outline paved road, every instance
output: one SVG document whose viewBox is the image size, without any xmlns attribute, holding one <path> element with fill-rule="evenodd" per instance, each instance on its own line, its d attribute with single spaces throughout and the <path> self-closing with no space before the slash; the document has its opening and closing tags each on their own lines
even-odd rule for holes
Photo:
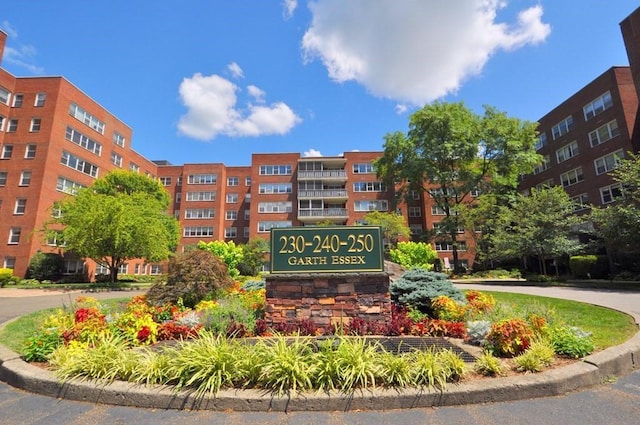
<svg viewBox="0 0 640 425">
<path fill-rule="evenodd" d="M 100 405 L 89 403 L 54 399 L 24 392 L 0 382 L 0 425 L 45 424 L 49 425 L 68 424 L 180 424 L 202 422 L 217 424 L 395 424 L 442 424 L 451 425 L 482 424 L 493 425 L 544 424 L 583 425 L 598 424 L 635 425 L 640 423 L 640 370 L 610 383 L 562 396 L 520 401 L 451 407 L 363 412 L 342 412 L 250 413 L 158 410 Z M 640 307 L 640 293 L 584 290 L 568 288 L 500 287 L 491 289 L 575 299 L 627 311 L 636 317 L 640 317 L 637 311 Z M 0 322 L 21 313 L 49 306 L 56 306 L 69 303 L 69 295 L 52 295 L 23 298 L 4 298 L 0 289 Z M 98 293 L 97 298 L 120 297 L 122 293 Z M 489 289 L 483 286 L 464 285 L 464 288 Z"/>
</svg>

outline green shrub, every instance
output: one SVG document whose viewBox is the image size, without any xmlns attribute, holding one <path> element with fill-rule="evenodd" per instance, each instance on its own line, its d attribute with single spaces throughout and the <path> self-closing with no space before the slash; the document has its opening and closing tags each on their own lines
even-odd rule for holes
<svg viewBox="0 0 640 425">
<path fill-rule="evenodd" d="M 499 358 L 495 357 L 491 352 L 485 352 L 479 357 L 478 357 L 474 364 L 474 370 L 478 373 L 484 376 L 499 376 L 504 373 L 504 369 L 501 362 Z"/>
<path fill-rule="evenodd" d="M 479 320 L 475 321 L 471 321 L 467 322 L 467 336 L 468 340 L 471 344 L 483 346 L 486 342 L 486 338 L 489 333 L 491 329 L 491 322 L 484 320 Z"/>
<path fill-rule="evenodd" d="M 555 353 L 552 345 L 547 339 L 538 339 L 533 341 L 527 350 L 522 354 L 514 358 L 514 362 L 518 371 L 523 372 L 540 372 L 553 363 Z"/>
<path fill-rule="evenodd" d="M 198 249 L 182 253 L 170 259 L 166 283 L 156 283 L 148 290 L 147 299 L 154 305 L 175 304 L 181 299 L 185 307 L 193 307 L 200 301 L 214 297 L 216 292 L 231 286 L 233 282 L 230 277 L 225 264 L 214 254 L 208 251 Z"/>
<path fill-rule="evenodd" d="M 30 260 L 27 271 L 27 277 L 39 280 L 56 280 L 60 278 L 62 269 L 64 264 L 64 261 L 61 255 L 54 253 L 37 252 Z"/>
<path fill-rule="evenodd" d="M 576 278 L 590 278 L 592 269 L 597 262 L 597 255 L 582 255 L 580 256 L 571 256 L 569 262 L 569 266 L 573 276 Z"/>
<path fill-rule="evenodd" d="M 423 242 L 399 242 L 396 248 L 389 250 L 390 260 L 408 269 L 416 267 L 431 270 L 434 262 L 437 257 L 437 252 L 433 249 L 431 245 Z"/>
<path fill-rule="evenodd" d="M 433 315 L 432 306 L 432 301 L 439 296 L 446 296 L 457 302 L 464 304 L 466 301 L 462 292 L 454 287 L 445 274 L 427 271 L 423 269 L 416 268 L 408 271 L 390 285 L 390 290 L 392 301 L 398 304 L 414 308 L 425 314 Z"/>
<path fill-rule="evenodd" d="M 595 347 L 590 333 L 584 331 L 577 327 L 567 326 L 557 326 L 550 330 L 549 335 L 554 349 L 557 354 L 561 356 L 573 358 L 581 358 L 592 353 Z"/>
<path fill-rule="evenodd" d="M 0 268 L 0 287 L 4 287 L 4 286 L 9 284 L 13 284 L 16 282 L 15 277 L 13 274 L 13 269 L 7 268 Z"/>
<path fill-rule="evenodd" d="M 51 329 L 45 329 L 28 338 L 25 342 L 24 355 L 25 362 L 45 362 L 54 350 L 63 343 L 63 338 L 57 330 Z"/>
<path fill-rule="evenodd" d="M 232 240 L 228 242 L 217 240 L 218 241 L 207 242 L 199 242 L 197 246 L 199 250 L 207 251 L 215 255 L 222 260 L 222 261 L 227 267 L 229 275 L 234 278 L 238 277 L 241 274 L 237 267 L 243 258 L 243 250 L 240 246 L 236 246 Z"/>
<path fill-rule="evenodd" d="M 230 296 L 218 299 L 218 304 L 201 312 L 202 317 L 201 321 L 205 329 L 217 334 L 233 336 L 232 332 L 253 332 L 256 324 L 256 314 L 255 310 L 247 308 L 238 297 Z"/>
</svg>

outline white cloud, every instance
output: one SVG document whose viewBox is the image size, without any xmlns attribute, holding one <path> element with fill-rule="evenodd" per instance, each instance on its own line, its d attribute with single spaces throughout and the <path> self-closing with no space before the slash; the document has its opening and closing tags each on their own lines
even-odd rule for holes
<svg viewBox="0 0 640 425">
<path fill-rule="evenodd" d="M 10 46 L 5 46 L 3 58 L 0 58 L 16 66 L 27 69 L 31 74 L 42 74 L 45 70 L 41 67 L 33 64 L 33 61 L 37 53 L 36 49 L 33 45 L 18 44 L 17 48 Z M 10 42 L 18 38 L 18 31 L 7 21 L 5 20 L 0 23 L 0 29 L 7 33 Z"/>
<path fill-rule="evenodd" d="M 16 29 L 11 25 L 9 21 L 5 20 L 0 23 L 0 29 L 7 33 L 8 36 L 13 39 L 17 39 L 18 37 L 18 33 Z"/>
<path fill-rule="evenodd" d="M 398 115 L 400 115 L 406 112 L 408 109 L 407 105 L 403 104 L 398 104 L 395 106 L 395 110 Z"/>
<path fill-rule="evenodd" d="M 497 12 L 506 5 L 506 0 L 458 0 L 454 2 L 414 0 L 395 1 L 389 0 L 318 0 L 309 4 L 313 17 L 312 23 L 303 37 L 302 46 L 306 61 L 319 58 L 328 70 L 330 78 L 338 82 L 355 81 L 364 86 L 374 95 L 417 105 L 424 104 L 456 91 L 467 79 L 480 73 L 491 56 L 500 50 L 513 50 L 529 44 L 536 44 L 544 41 L 550 32 L 550 26 L 541 21 L 543 11 L 540 5 L 523 10 L 518 14 L 517 23 L 510 25 L 496 21 Z"/>
<path fill-rule="evenodd" d="M 297 7 L 297 0 L 283 0 L 282 4 L 284 9 L 283 12 L 284 19 L 290 19 L 293 15 L 294 12 Z"/>
<path fill-rule="evenodd" d="M 249 95 L 253 97 L 256 102 L 262 103 L 264 102 L 264 98 L 266 94 L 265 92 L 256 86 L 252 85 L 248 85 L 250 86 L 247 86 L 247 91 Z"/>
<path fill-rule="evenodd" d="M 321 152 L 318 150 L 312 148 L 303 153 L 303 157 L 319 157 L 323 156 Z"/>
<path fill-rule="evenodd" d="M 190 78 L 184 78 L 179 88 L 181 100 L 188 110 L 179 120 L 178 129 L 180 133 L 201 140 L 212 140 L 219 135 L 225 135 L 235 137 L 286 134 L 296 125 L 302 121 L 284 102 L 277 102 L 268 106 L 247 104 L 246 110 L 239 108 L 237 93 L 240 89 L 234 83 L 217 75 L 204 76 L 200 73 L 196 73 Z"/>
<path fill-rule="evenodd" d="M 232 61 L 227 67 L 228 70 L 234 78 L 238 79 L 239 78 L 244 78 L 244 73 L 240 66 L 236 63 Z"/>
</svg>

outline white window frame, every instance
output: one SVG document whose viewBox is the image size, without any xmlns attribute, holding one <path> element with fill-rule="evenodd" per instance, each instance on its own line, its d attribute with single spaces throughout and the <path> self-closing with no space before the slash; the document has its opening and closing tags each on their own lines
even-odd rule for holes
<svg viewBox="0 0 640 425">
<path fill-rule="evenodd" d="M 610 185 L 599 188 L 600 195 L 601 201 L 603 205 L 615 202 L 618 198 L 618 195 L 614 192 L 618 192 L 620 194 L 620 198 L 624 197 L 624 195 L 621 183 L 616 183 Z"/>
<path fill-rule="evenodd" d="M 414 217 L 414 218 L 418 217 L 422 217 L 422 208 L 418 206 L 409 206 L 408 209 L 408 217 Z"/>
<path fill-rule="evenodd" d="M 283 165 L 260 165 L 259 170 L 259 175 L 292 175 L 292 165 L 285 164 Z"/>
<path fill-rule="evenodd" d="M 101 134 L 104 135 L 105 123 L 95 117 L 76 104 L 71 102 L 69 109 L 69 114 L 92 129 Z"/>
<path fill-rule="evenodd" d="M 0 171 L 0 187 L 2 187 L 6 186 L 8 176 L 8 172 L 6 171 Z"/>
<path fill-rule="evenodd" d="M 273 228 L 278 228 L 291 227 L 293 222 L 284 220 L 282 221 L 259 221 L 257 225 L 258 225 L 258 233 L 268 233 Z"/>
<path fill-rule="evenodd" d="M 292 193 L 292 183 L 261 183 L 259 186 L 259 194 L 281 194 Z"/>
<path fill-rule="evenodd" d="M 561 147 L 560 149 L 556 150 L 556 155 L 557 163 L 561 163 L 567 160 L 576 156 L 580 153 L 577 141 L 575 140 Z"/>
<path fill-rule="evenodd" d="M 233 204 L 238 203 L 238 200 L 239 198 L 237 193 L 230 193 L 226 195 L 226 203 Z"/>
<path fill-rule="evenodd" d="M 212 202 L 216 200 L 216 191 L 200 191 L 198 192 L 187 192 L 186 201 L 189 202 L 195 202 L 199 201 L 208 202 Z"/>
<path fill-rule="evenodd" d="M 583 107 L 583 110 L 585 121 L 587 121 L 603 112 L 607 110 L 613 106 L 613 102 L 612 97 L 609 90 L 602 95 L 592 101 Z"/>
<path fill-rule="evenodd" d="M 187 226 L 183 228 L 183 237 L 212 237 L 214 234 L 214 226 Z"/>
<path fill-rule="evenodd" d="M 13 145 L 9 144 L 4 144 L 2 147 L 2 152 L 0 156 L 0 159 L 11 159 L 13 154 Z"/>
<path fill-rule="evenodd" d="M 15 245 L 19 244 L 21 235 L 21 227 L 11 227 L 9 231 L 9 235 L 8 242 L 9 245 Z"/>
<path fill-rule="evenodd" d="M 387 187 L 383 182 L 379 182 L 353 182 L 353 192 L 387 192 Z"/>
<path fill-rule="evenodd" d="M 584 175 L 582 167 L 578 167 L 568 171 L 564 173 L 560 176 L 561 185 L 565 188 L 576 184 L 584 181 Z"/>
<path fill-rule="evenodd" d="M 236 210 L 227 210 L 225 213 L 225 220 L 237 220 L 238 216 L 238 211 Z"/>
<path fill-rule="evenodd" d="M 231 186 L 229 187 L 235 186 L 239 186 L 239 177 L 228 177 L 227 180 L 227 186 Z"/>
<path fill-rule="evenodd" d="M 188 175 L 187 184 L 199 185 L 202 184 L 217 184 L 217 174 L 213 173 L 204 173 L 202 174 L 192 174 Z"/>
<path fill-rule="evenodd" d="M 112 151 L 110 156 L 111 162 L 111 163 L 120 168 L 122 167 L 123 159 L 123 157 L 117 153 L 113 151 Z"/>
<path fill-rule="evenodd" d="M 620 134 L 620 130 L 617 123 L 615 119 L 592 131 L 589 134 L 589 139 L 591 147 L 595 147 L 608 141 L 612 139 Z"/>
<path fill-rule="evenodd" d="M 36 157 L 37 149 L 37 145 L 32 143 L 25 145 L 25 151 L 24 158 L 27 159 L 32 159 Z"/>
<path fill-rule="evenodd" d="M 27 199 L 25 198 L 17 198 L 15 202 L 13 215 L 24 215 L 26 211 Z"/>
<path fill-rule="evenodd" d="M 19 186 L 24 187 L 26 187 L 30 185 L 32 177 L 32 172 L 29 170 L 22 170 L 21 172 Z"/>
<path fill-rule="evenodd" d="M 38 117 L 33 117 L 35 118 L 32 118 L 30 123 L 30 127 L 29 131 L 32 132 L 38 132 L 41 130 L 42 120 L 42 119 Z"/>
<path fill-rule="evenodd" d="M 67 126 L 65 133 L 65 139 L 85 149 L 86 150 L 99 156 L 101 156 L 102 149 L 102 145 L 70 126 Z"/>
<path fill-rule="evenodd" d="M 224 237 L 227 238 L 236 238 L 237 236 L 237 228 L 235 227 L 229 227 L 224 229 Z"/>
<path fill-rule="evenodd" d="M 185 219 L 206 219 L 215 218 L 215 210 L 212 208 L 199 208 L 191 209 L 187 208 L 185 211 Z"/>
<path fill-rule="evenodd" d="M 354 163 L 353 166 L 353 173 L 356 174 L 373 174 L 375 171 L 372 163 L 368 162 L 370 163 Z"/>
<path fill-rule="evenodd" d="M 616 151 L 598 158 L 594 160 L 594 166 L 596 175 L 600 175 L 605 174 L 617 168 L 621 161 L 624 157 L 624 151 L 621 149 Z"/>
<path fill-rule="evenodd" d="M 280 202 L 260 202 L 258 205 L 258 213 L 288 213 L 292 212 L 292 201 L 282 201 Z"/>
<path fill-rule="evenodd" d="M 61 176 L 58 176 L 57 181 L 56 190 L 68 194 L 75 195 L 79 189 L 85 188 L 86 186 Z"/>
<path fill-rule="evenodd" d="M 13 95 L 12 107 L 14 108 L 18 108 L 22 107 L 24 99 L 24 95 L 22 93 L 18 93 Z"/>
<path fill-rule="evenodd" d="M 171 186 L 172 180 L 172 178 L 170 177 L 159 177 L 159 179 L 162 185 L 165 186 Z"/>
<path fill-rule="evenodd" d="M 379 211 L 388 211 L 388 200 L 358 200 L 354 202 L 354 211 L 358 212 Z"/>
<path fill-rule="evenodd" d="M 553 140 L 555 140 L 570 132 L 573 128 L 574 124 L 573 117 L 570 115 L 552 127 L 552 136 Z"/>
<path fill-rule="evenodd" d="M 113 131 L 112 137 L 113 143 L 121 147 L 125 147 L 126 141 L 126 140 L 125 136 L 116 131 Z"/>
<path fill-rule="evenodd" d="M 10 102 L 11 96 L 11 92 L 3 87 L 0 87 L 0 103 L 4 104 L 8 106 Z"/>
<path fill-rule="evenodd" d="M 19 120 L 17 119 L 9 119 L 6 132 L 15 132 L 18 130 Z"/>
<path fill-rule="evenodd" d="M 45 106 L 46 100 L 46 93 L 44 92 L 43 92 L 36 93 L 36 94 L 34 102 L 34 107 L 41 107 Z"/>
<path fill-rule="evenodd" d="M 81 158 L 71 154 L 67 151 L 63 151 L 61 157 L 60 163 L 70 168 L 92 177 L 97 178 L 98 177 L 99 169 L 97 166 Z"/>
</svg>

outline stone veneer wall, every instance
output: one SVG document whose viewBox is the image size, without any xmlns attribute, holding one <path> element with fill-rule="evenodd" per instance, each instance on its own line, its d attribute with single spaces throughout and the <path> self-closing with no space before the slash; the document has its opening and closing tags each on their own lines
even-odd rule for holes
<svg viewBox="0 0 640 425">
<path fill-rule="evenodd" d="M 391 303 L 389 291 L 389 275 L 383 272 L 378 273 L 276 274 L 266 277 L 266 298 L 265 319 L 271 326 L 283 323 L 295 323 L 307 318 L 312 320 L 315 325 L 326 331 L 334 330 L 334 326 L 348 325 L 353 317 L 357 317 L 383 324 L 391 319 Z"/>
</svg>

